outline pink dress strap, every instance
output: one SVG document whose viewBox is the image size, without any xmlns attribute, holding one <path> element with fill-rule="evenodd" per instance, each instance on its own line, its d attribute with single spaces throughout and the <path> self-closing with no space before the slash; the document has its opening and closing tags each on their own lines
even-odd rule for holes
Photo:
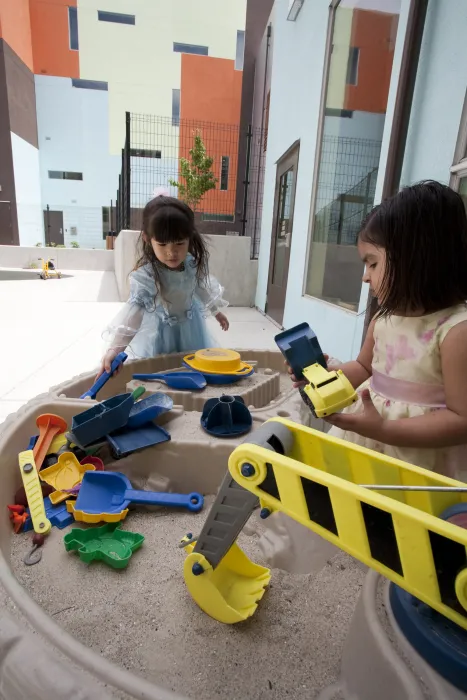
<svg viewBox="0 0 467 700">
<path fill-rule="evenodd" d="M 386 399 L 431 408 L 446 408 L 444 387 L 442 385 L 418 383 L 390 377 L 377 371 L 373 370 L 370 386 L 375 393 Z"/>
</svg>

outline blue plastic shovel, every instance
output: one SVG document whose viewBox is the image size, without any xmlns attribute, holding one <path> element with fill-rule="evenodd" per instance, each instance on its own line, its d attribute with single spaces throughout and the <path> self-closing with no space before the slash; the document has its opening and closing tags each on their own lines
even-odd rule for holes
<svg viewBox="0 0 467 700">
<path fill-rule="evenodd" d="M 135 403 L 131 409 L 128 421 L 125 427 L 132 429 L 138 428 L 153 421 L 162 414 L 170 411 L 173 407 L 173 401 L 167 394 L 161 393 L 155 393 L 142 400 Z"/>
<path fill-rule="evenodd" d="M 117 355 L 111 364 L 111 369 L 110 373 L 105 371 L 97 380 L 87 392 L 80 396 L 80 399 L 84 399 L 88 398 L 95 399 L 97 394 L 103 387 L 112 376 L 117 369 L 125 362 L 128 357 L 126 353 L 122 352 Z"/>
<path fill-rule="evenodd" d="M 123 473 L 103 471 L 99 472 L 85 472 L 75 505 L 75 510 L 90 514 L 113 513 L 119 513 L 128 508 L 131 503 L 142 505 L 153 505 L 169 507 L 183 507 L 192 512 L 198 512 L 203 508 L 204 500 L 202 495 L 195 492 L 188 494 L 180 494 L 134 490 L 128 478 Z"/>
<path fill-rule="evenodd" d="M 166 383 L 171 388 L 182 390 L 201 390 L 205 388 L 207 384 L 205 377 L 200 372 L 186 371 L 178 371 L 174 372 L 149 374 L 137 374 L 133 375 L 133 379 L 143 381 L 161 381 Z"/>
</svg>

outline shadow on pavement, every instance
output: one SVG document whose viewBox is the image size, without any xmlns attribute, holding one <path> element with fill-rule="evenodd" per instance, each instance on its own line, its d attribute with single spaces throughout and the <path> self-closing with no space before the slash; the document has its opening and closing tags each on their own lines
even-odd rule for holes
<svg viewBox="0 0 467 700">
<path fill-rule="evenodd" d="M 37 279 L 41 281 L 39 275 L 40 271 L 35 269 L 34 270 L 0 270 L 0 281 L 17 281 L 26 280 Z M 67 278 L 72 277 L 72 275 L 62 273 L 62 278 Z M 56 281 L 58 278 L 51 278 L 45 281 Z"/>
</svg>

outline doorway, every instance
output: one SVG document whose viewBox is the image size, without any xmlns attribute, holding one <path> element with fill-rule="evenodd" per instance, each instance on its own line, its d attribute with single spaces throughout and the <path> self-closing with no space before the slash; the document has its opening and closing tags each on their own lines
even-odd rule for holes
<svg viewBox="0 0 467 700">
<path fill-rule="evenodd" d="M 266 310 L 267 314 L 282 327 L 283 321 L 289 268 L 296 185 L 299 155 L 299 142 L 296 142 L 281 158 L 277 164 L 273 222 Z"/>
<path fill-rule="evenodd" d="M 15 243 L 13 235 L 12 223 L 11 208 L 11 201 L 0 201 L 0 244 L 5 245 L 14 245 Z"/>
<path fill-rule="evenodd" d="M 54 244 L 55 246 L 64 244 L 63 214 L 63 211 L 54 211 L 47 209 L 44 212 L 44 219 L 45 241 L 46 245 Z"/>
</svg>

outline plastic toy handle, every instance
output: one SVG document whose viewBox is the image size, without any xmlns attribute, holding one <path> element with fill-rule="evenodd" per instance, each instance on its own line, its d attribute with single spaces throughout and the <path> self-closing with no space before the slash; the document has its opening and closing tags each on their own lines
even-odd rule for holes
<svg viewBox="0 0 467 700">
<path fill-rule="evenodd" d="M 111 372 L 104 372 L 88 391 L 83 394 L 80 398 L 81 399 L 89 398 L 94 399 L 98 393 L 119 367 L 121 365 L 125 362 L 128 357 L 126 353 L 122 352 L 117 355 L 111 364 Z"/>
<path fill-rule="evenodd" d="M 132 393 L 133 398 L 135 402 L 146 392 L 145 387 L 137 387 Z"/>
<path fill-rule="evenodd" d="M 204 502 L 204 498 L 200 493 L 194 492 L 187 494 L 179 494 L 159 492 L 153 492 L 140 490 L 126 489 L 124 496 L 124 500 L 130 500 L 133 504 L 148 505 L 156 505 L 168 507 L 184 507 L 193 512 L 198 512 L 203 508 Z"/>
</svg>

